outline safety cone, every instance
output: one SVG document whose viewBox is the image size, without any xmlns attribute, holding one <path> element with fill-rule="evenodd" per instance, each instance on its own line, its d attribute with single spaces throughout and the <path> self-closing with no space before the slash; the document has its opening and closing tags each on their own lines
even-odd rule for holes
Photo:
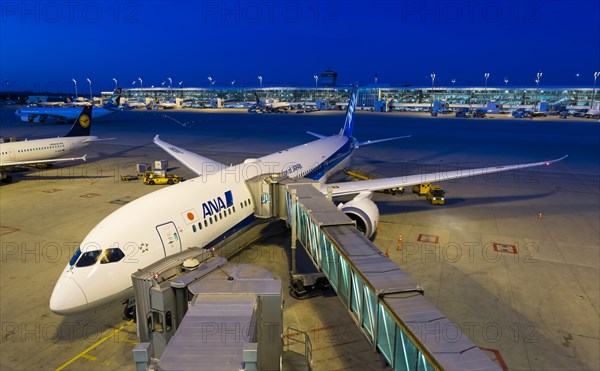
<svg viewBox="0 0 600 371">
<path fill-rule="evenodd" d="M 403 238 L 402 234 L 400 234 L 398 239 L 397 250 L 398 251 L 402 250 L 401 249 L 401 245 L 403 241 Z"/>
<path fill-rule="evenodd" d="M 386 257 L 389 257 L 389 247 L 387 248 L 386 249 L 385 253 Z"/>
</svg>

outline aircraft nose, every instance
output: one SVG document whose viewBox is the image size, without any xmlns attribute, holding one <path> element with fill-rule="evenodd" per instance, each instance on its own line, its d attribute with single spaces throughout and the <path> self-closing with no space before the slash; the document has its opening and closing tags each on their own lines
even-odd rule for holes
<svg viewBox="0 0 600 371">
<path fill-rule="evenodd" d="M 88 304 L 87 299 L 81 287 L 77 284 L 75 280 L 69 277 L 64 277 L 56 285 L 50 299 L 50 308 L 52 312 L 61 315 L 68 315 L 82 311 Z"/>
</svg>

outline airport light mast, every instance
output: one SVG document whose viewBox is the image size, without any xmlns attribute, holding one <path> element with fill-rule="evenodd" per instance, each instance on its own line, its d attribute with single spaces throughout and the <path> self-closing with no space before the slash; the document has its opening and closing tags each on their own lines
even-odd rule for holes
<svg viewBox="0 0 600 371">
<path fill-rule="evenodd" d="M 262 82 L 263 78 L 262 75 L 259 75 L 258 78 L 259 82 L 259 86 L 262 90 Z"/>
<path fill-rule="evenodd" d="M 539 88 L 539 84 L 542 76 L 542 72 L 540 70 L 536 75 L 536 81 L 535 79 L 537 92 L 538 96 L 538 103 L 540 103 L 541 99 Z"/>
<path fill-rule="evenodd" d="M 490 75 L 487 71 L 484 75 L 485 79 L 484 92 L 484 99 L 487 99 L 487 82 Z"/>
<path fill-rule="evenodd" d="M 453 78 L 451 81 L 454 87 L 456 81 L 457 80 Z"/>
<path fill-rule="evenodd" d="M 87 78 L 86 81 L 88 82 L 90 91 L 90 100 L 93 101 L 92 92 L 92 83 L 90 79 L 91 78 Z"/>
<path fill-rule="evenodd" d="M 112 80 L 114 81 L 115 85 L 115 89 L 118 89 L 118 83 L 117 79 L 113 77 Z"/>
<path fill-rule="evenodd" d="M 508 94 L 507 85 L 509 81 L 508 77 L 506 76 L 504 77 L 505 89 L 505 94 Z M 509 111 L 512 112 L 512 99 L 509 104 Z"/>
<path fill-rule="evenodd" d="M 141 77 L 138 77 L 138 79 L 140 82 L 140 93 L 141 93 L 143 86 L 143 82 Z"/>
<path fill-rule="evenodd" d="M 169 82 L 169 89 L 171 93 L 172 91 L 172 79 L 173 78 L 169 77 L 167 79 Z"/>
<path fill-rule="evenodd" d="M 375 85 L 377 85 L 378 79 L 378 75 L 376 74 L 375 73 L 374 78 Z"/>
<path fill-rule="evenodd" d="M 434 94 L 434 84 L 436 75 L 435 73 L 431 73 L 432 87 L 431 92 L 431 96 L 432 106 L 433 108 Z"/>
<path fill-rule="evenodd" d="M 77 83 L 75 79 L 73 77 L 72 82 L 73 80 L 75 90 L 76 98 L 78 97 L 77 88 Z"/>
<path fill-rule="evenodd" d="M 593 91 L 591 106 L 590 108 L 593 109 L 595 101 L 595 97 L 596 81 L 599 76 L 600 76 L 600 72 L 594 72 L 594 76 Z"/>
<path fill-rule="evenodd" d="M 316 73 L 313 77 L 315 80 L 315 103 L 317 99 L 318 83 L 318 76 Z"/>
</svg>

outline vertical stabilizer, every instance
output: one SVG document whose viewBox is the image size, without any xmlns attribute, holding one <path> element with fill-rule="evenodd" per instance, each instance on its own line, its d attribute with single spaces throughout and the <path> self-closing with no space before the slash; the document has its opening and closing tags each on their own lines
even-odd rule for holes
<svg viewBox="0 0 600 371">
<path fill-rule="evenodd" d="M 81 113 L 75 121 L 69 132 L 64 137 L 89 136 L 90 134 L 91 123 L 92 113 L 92 104 L 83 108 Z"/>
<path fill-rule="evenodd" d="M 340 132 L 340 134 L 348 137 L 352 137 L 354 118 L 355 107 L 357 102 L 358 89 L 358 85 L 354 85 L 348 105 L 346 115 L 344 126 Z"/>
<path fill-rule="evenodd" d="M 119 107 L 122 90 L 121 88 L 117 88 L 108 100 L 107 102 L 104 106 L 104 108 L 111 109 L 113 110 L 118 108 Z"/>
</svg>

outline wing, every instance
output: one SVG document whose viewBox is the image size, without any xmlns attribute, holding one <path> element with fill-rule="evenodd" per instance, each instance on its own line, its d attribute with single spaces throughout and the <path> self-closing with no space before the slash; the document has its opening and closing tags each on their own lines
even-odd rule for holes
<svg viewBox="0 0 600 371">
<path fill-rule="evenodd" d="M 200 176 L 204 173 L 218 171 L 225 168 L 225 165 L 212 160 L 189 151 L 160 140 L 159 135 L 156 135 L 153 142 L 160 147 L 184 165 L 195 173 Z"/>
<path fill-rule="evenodd" d="M 333 196 L 339 196 L 353 194 L 368 191 L 374 191 L 398 187 L 405 187 L 428 182 L 436 182 L 473 176 L 526 168 L 547 165 L 563 160 L 567 155 L 558 159 L 540 162 L 483 168 L 456 170 L 443 172 L 424 174 L 418 174 L 407 176 L 388 178 L 369 180 L 323 184 L 319 187 L 322 193 L 327 194 L 330 187 Z"/>
<path fill-rule="evenodd" d="M 1 168 L 2 167 L 7 167 L 12 166 L 27 165 L 45 163 L 51 163 L 69 161 L 81 160 L 86 161 L 87 159 L 87 154 L 81 157 L 63 158 L 52 159 L 40 160 L 22 161 L 4 162 L 0 163 Z"/>
</svg>

